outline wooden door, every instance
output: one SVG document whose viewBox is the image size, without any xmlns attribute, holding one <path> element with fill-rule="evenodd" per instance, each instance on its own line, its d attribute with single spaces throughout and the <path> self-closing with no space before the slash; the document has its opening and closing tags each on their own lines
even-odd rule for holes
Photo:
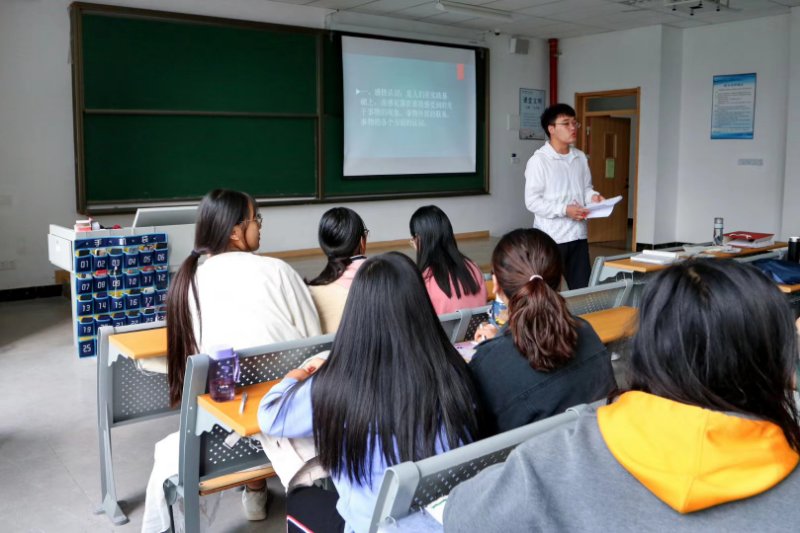
<svg viewBox="0 0 800 533">
<path fill-rule="evenodd" d="M 593 187 L 606 198 L 611 198 L 619 195 L 623 196 L 622 201 L 615 205 L 613 213 L 607 218 L 590 219 L 589 223 L 588 238 L 589 243 L 596 242 L 621 241 L 625 243 L 627 238 L 629 179 L 630 133 L 630 120 L 605 116 L 587 117 L 587 155 L 592 178 Z"/>
</svg>

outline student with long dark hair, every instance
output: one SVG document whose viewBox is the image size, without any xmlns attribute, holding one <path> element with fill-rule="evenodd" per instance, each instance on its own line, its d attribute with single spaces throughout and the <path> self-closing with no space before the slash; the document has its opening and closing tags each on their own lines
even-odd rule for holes
<svg viewBox="0 0 800 533">
<path fill-rule="evenodd" d="M 309 292 L 299 275 L 283 261 L 253 254 L 259 248 L 262 219 L 254 199 L 245 193 L 217 188 L 202 198 L 198 211 L 193 249 L 172 280 L 167 302 L 167 374 L 172 404 L 180 404 L 187 358 L 191 355 L 205 351 L 216 345 L 229 345 L 236 349 L 313 336 L 321 333 L 317 314 Z M 160 532 L 169 528 L 169 517 L 162 487 L 163 481 L 178 471 L 178 433 L 173 433 L 156 444 L 155 463 L 148 485 L 142 532 Z M 252 521 L 266 518 L 266 498 L 265 482 L 249 484 L 242 497 L 246 517 Z M 201 256 L 207 259 L 199 266 Z"/>
<path fill-rule="evenodd" d="M 315 436 L 321 465 L 330 472 L 339 495 L 313 487 L 298 489 L 288 495 L 287 513 L 291 531 L 367 531 L 385 468 L 403 461 L 418 460 L 471 441 L 480 436 L 475 394 L 466 365 L 445 334 L 428 299 L 420 274 L 409 259 L 400 253 L 391 252 L 367 259 L 355 277 L 340 325 L 327 362 L 308 369 L 291 370 L 261 401 L 259 420 L 262 432 L 275 436 L 292 437 Z M 295 528 L 300 524 L 308 529 Z"/>
<path fill-rule="evenodd" d="M 483 276 L 478 266 L 458 250 L 451 223 L 446 214 L 435 205 L 422 206 L 414 212 L 409 223 L 412 244 L 416 251 L 416 263 L 422 273 L 426 288 L 437 315 L 448 313 L 461 309 L 479 307 L 486 304 L 487 294 Z"/>
<path fill-rule="evenodd" d="M 607 396 L 616 386 L 609 354 L 590 324 L 570 313 L 563 298 L 558 292 L 562 274 L 562 264 L 556 243 L 543 231 L 535 229 L 517 229 L 503 236 L 496 246 L 492 256 L 493 277 L 497 294 L 509 307 L 508 323 L 498 331 L 490 326 L 483 326 L 476 333 L 476 340 L 492 339 L 480 344 L 470 364 L 479 392 L 499 431 L 505 431 L 562 412 L 573 405 L 594 401 Z"/>
<path fill-rule="evenodd" d="M 775 284 L 749 265 L 723 260 L 697 260 L 676 265 L 657 274 L 644 289 L 630 364 L 631 388 L 604 406 L 586 411 L 569 427 L 548 432 L 515 448 L 504 465 L 486 471 L 454 489 L 445 508 L 445 531 L 792 531 L 800 521 L 800 473 L 796 467 L 800 448 L 800 429 L 794 397 L 795 373 L 798 362 L 798 341 L 791 308 Z"/>
<path fill-rule="evenodd" d="M 327 262 L 322 272 L 315 278 L 308 282 L 309 288 L 320 317 L 323 333 L 331 333 L 337 330 L 352 281 L 358 269 L 365 260 L 367 237 L 369 232 L 360 216 L 354 211 L 345 207 L 335 207 L 325 212 L 320 221 L 318 235 L 320 247 L 327 257 Z"/>
</svg>

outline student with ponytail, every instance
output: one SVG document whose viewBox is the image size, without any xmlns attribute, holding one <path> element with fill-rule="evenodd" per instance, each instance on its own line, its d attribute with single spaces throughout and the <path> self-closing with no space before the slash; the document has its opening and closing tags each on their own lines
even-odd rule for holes
<svg viewBox="0 0 800 533">
<path fill-rule="evenodd" d="M 416 263 L 422 274 L 428 293 L 437 315 L 449 313 L 461 309 L 479 307 L 485 305 L 487 300 L 487 293 L 483 276 L 478 266 L 458 250 L 450 220 L 440 208 L 434 205 L 422 206 L 414 212 L 409 223 L 412 245 L 416 251 Z"/>
<path fill-rule="evenodd" d="M 484 324 L 476 333 L 475 340 L 482 341 L 469 365 L 485 406 L 496 423 L 496 430 L 505 431 L 562 412 L 571 406 L 604 398 L 616 388 L 610 358 L 602 342 L 588 323 L 570 313 L 562 296 L 557 292 L 561 282 L 562 265 L 557 244 L 543 231 L 536 229 L 519 229 L 506 234 L 498 243 L 492 255 L 493 278 L 497 294 L 509 306 L 509 322 L 500 330 Z"/>
<path fill-rule="evenodd" d="M 245 193 L 230 190 L 218 189 L 208 193 L 200 203 L 196 225 L 194 248 L 172 280 L 167 302 L 167 374 L 171 403 L 180 404 L 188 356 L 209 350 L 213 346 L 223 344 L 237 349 L 302 338 L 321 334 L 318 316 L 309 292 L 300 276 L 283 261 L 253 254 L 259 248 L 262 219 L 254 199 Z M 179 439 L 177 431 L 156 444 L 155 464 L 148 484 L 142 532 L 160 532 L 169 529 L 170 522 L 162 487 L 164 479 L 178 473 Z M 242 498 L 246 517 L 252 521 L 266 518 L 266 491 L 264 481 L 249 485 Z M 206 261 L 199 265 L 202 256 Z"/>
<path fill-rule="evenodd" d="M 344 308 L 349 290 L 356 272 L 365 260 L 366 245 L 369 232 L 360 216 L 352 210 L 344 207 L 335 207 L 324 213 L 320 221 L 318 236 L 320 247 L 327 257 L 327 264 L 321 273 L 308 283 L 310 291 L 319 314 L 323 333 L 331 333 L 337 330 Z"/>
</svg>

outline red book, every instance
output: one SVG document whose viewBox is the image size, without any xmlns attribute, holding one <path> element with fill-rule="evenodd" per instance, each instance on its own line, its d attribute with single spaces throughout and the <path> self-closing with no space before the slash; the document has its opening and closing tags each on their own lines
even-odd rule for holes
<svg viewBox="0 0 800 533">
<path fill-rule="evenodd" d="M 767 241 L 773 238 L 774 234 L 770 233 L 764 233 L 740 231 L 736 231 L 734 232 L 726 233 L 723 235 L 731 240 L 752 242 L 756 242 Z"/>
</svg>

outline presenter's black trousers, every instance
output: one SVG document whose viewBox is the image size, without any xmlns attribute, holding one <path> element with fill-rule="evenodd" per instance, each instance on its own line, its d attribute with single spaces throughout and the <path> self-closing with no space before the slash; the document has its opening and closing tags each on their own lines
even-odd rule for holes
<svg viewBox="0 0 800 533">
<path fill-rule="evenodd" d="M 577 240 L 558 244 L 561 255 L 564 268 L 564 277 L 570 290 L 588 287 L 591 269 L 588 244 L 586 239 Z"/>
</svg>

